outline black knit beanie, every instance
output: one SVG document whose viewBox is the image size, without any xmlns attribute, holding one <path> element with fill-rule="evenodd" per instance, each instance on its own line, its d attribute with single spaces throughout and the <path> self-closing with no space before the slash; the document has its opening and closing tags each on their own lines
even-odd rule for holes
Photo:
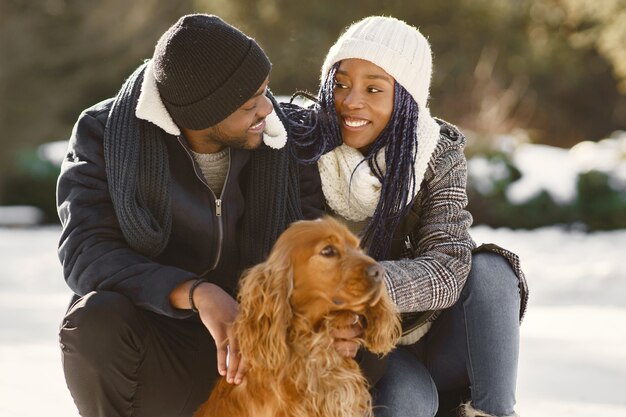
<svg viewBox="0 0 626 417">
<path fill-rule="evenodd" d="M 161 99 L 175 123 L 180 127 L 196 130 L 200 130 L 213 126 L 227 117 L 253 96 L 270 72 L 271 64 L 261 47 L 254 40 L 216 16 L 203 14 L 185 15 L 161 36 L 155 48 L 153 59 L 154 74 Z"/>
</svg>

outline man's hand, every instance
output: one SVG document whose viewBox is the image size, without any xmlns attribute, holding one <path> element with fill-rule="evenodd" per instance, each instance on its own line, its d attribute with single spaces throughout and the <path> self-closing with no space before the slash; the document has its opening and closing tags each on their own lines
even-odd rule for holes
<svg viewBox="0 0 626 417">
<path fill-rule="evenodd" d="M 331 333 L 335 340 L 333 346 L 339 353 L 345 357 L 349 357 L 354 358 L 361 344 L 356 340 L 361 337 L 363 333 L 363 330 L 359 316 L 355 314 L 349 314 L 342 318 L 341 320 Z"/>
<path fill-rule="evenodd" d="M 201 320 L 215 341 L 217 349 L 217 363 L 219 375 L 226 376 L 227 382 L 237 384 L 241 383 L 247 369 L 245 360 L 240 355 L 237 341 L 233 332 L 233 326 L 238 310 L 238 304 L 236 300 L 218 286 L 211 283 L 202 283 L 194 290 L 193 299 Z M 176 308 L 190 308 L 188 296 L 189 289 L 194 281 L 189 281 L 178 286 L 170 296 L 170 301 Z"/>
</svg>

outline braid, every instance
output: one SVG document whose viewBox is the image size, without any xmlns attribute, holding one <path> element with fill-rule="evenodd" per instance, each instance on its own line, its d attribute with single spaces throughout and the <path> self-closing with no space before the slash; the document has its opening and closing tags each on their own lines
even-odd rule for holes
<svg viewBox="0 0 626 417">
<path fill-rule="evenodd" d="M 306 164 L 315 163 L 324 154 L 331 151 L 342 144 L 342 138 L 335 110 L 333 90 L 335 83 L 335 74 L 340 63 L 335 63 L 320 88 L 318 100 L 305 93 L 297 93 L 292 96 L 292 100 L 297 96 L 302 96 L 315 101 L 312 106 L 304 108 L 292 103 L 282 105 L 283 110 L 287 115 L 290 125 L 292 136 L 296 147 L 305 150 L 298 155 L 299 162 Z"/>
<path fill-rule="evenodd" d="M 417 104 L 410 94 L 396 81 L 394 89 L 394 108 L 389 122 L 370 148 L 364 159 L 369 165 L 372 172 L 381 182 L 381 192 L 379 201 L 372 217 L 364 230 L 363 244 L 368 247 L 368 253 L 376 259 L 383 260 L 387 253 L 397 225 L 409 209 L 409 199 L 414 195 L 414 189 L 420 185 L 415 183 L 415 176 L 414 167 L 418 144 L 416 136 L 418 108 Z M 389 168 L 384 173 L 375 156 L 381 149 L 385 149 L 385 166 Z"/>
</svg>

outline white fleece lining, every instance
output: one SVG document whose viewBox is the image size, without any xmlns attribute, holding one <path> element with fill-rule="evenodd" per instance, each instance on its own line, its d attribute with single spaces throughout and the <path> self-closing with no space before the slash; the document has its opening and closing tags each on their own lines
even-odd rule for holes
<svg viewBox="0 0 626 417">
<path fill-rule="evenodd" d="M 176 136 L 180 136 L 181 132 L 177 125 L 173 121 L 161 99 L 156 83 L 153 71 L 152 59 L 147 64 L 145 71 L 139 98 L 135 113 L 137 118 L 151 122 L 169 134 Z"/>
</svg>

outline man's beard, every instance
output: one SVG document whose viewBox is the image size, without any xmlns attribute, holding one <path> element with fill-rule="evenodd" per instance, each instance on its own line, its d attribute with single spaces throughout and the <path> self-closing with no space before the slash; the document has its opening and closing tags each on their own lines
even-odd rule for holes
<svg viewBox="0 0 626 417">
<path fill-rule="evenodd" d="M 216 143 L 226 147 L 241 149 L 256 149 L 260 145 L 262 136 L 263 133 L 255 134 L 247 133 L 247 132 L 240 136 L 230 136 L 224 133 L 216 126 L 213 132 L 208 133 L 208 138 L 214 143 Z M 250 140 L 258 134 L 258 140 Z"/>
</svg>

